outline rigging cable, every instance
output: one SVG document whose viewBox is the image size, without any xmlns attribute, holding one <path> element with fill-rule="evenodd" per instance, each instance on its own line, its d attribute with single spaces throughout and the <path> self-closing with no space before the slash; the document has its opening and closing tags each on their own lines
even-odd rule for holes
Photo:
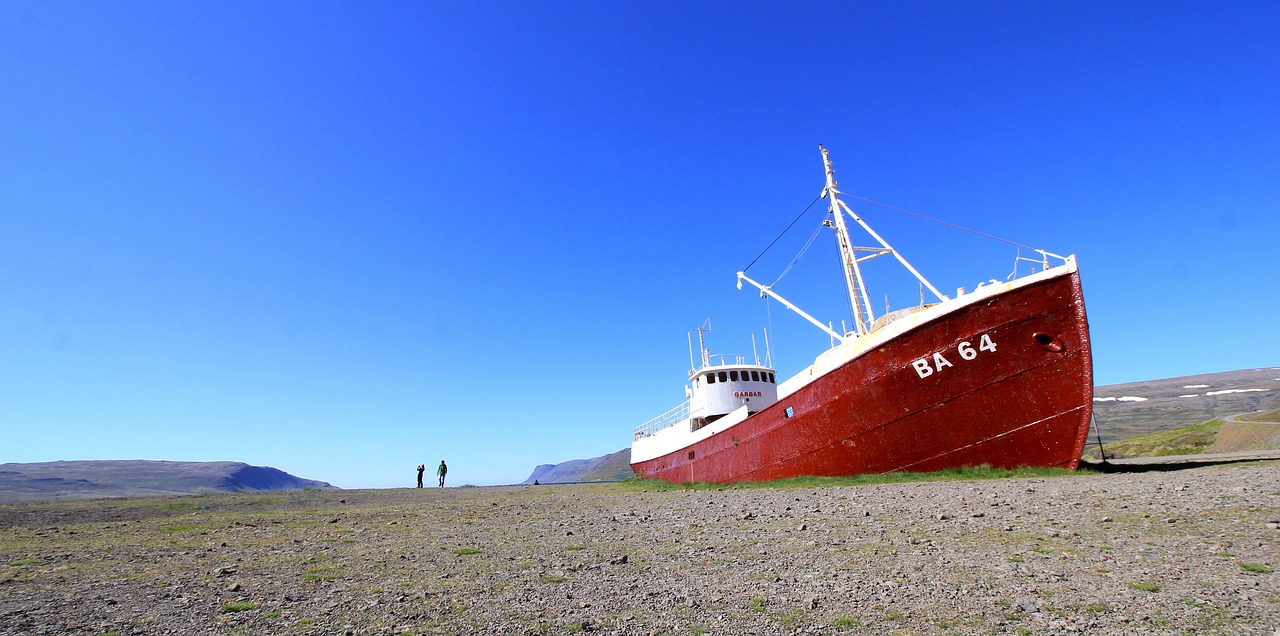
<svg viewBox="0 0 1280 636">
<path fill-rule="evenodd" d="M 949 227 L 980 236 L 985 238 L 1034 251 L 1039 251 L 1035 248 L 1012 241 L 967 228 L 897 207 L 862 197 L 845 193 L 841 193 L 843 196 L 876 205 Z"/>
<path fill-rule="evenodd" d="M 801 249 L 788 265 L 787 265 L 770 286 L 776 286 L 781 280 L 804 255 L 822 231 L 823 225 L 819 225 L 814 231 Z"/>
<path fill-rule="evenodd" d="M 825 191 L 813 200 L 782 232 L 745 268 L 741 271 L 746 272 L 752 266 L 766 253 L 783 237 L 804 215 L 815 204 L 825 196 Z"/>
</svg>

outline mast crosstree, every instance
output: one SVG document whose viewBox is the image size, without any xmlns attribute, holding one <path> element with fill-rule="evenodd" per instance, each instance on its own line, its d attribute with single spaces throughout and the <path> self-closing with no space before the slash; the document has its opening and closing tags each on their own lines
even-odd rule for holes
<svg viewBox="0 0 1280 636">
<path fill-rule="evenodd" d="M 746 276 L 744 272 L 738 272 L 738 289 L 745 281 L 760 290 L 761 294 L 775 299 L 841 343 L 851 337 L 867 335 L 875 319 L 868 290 L 862 276 L 860 263 L 885 255 L 893 255 L 918 281 L 941 301 L 950 299 L 935 287 L 898 252 L 840 199 L 832 165 L 826 148 L 819 145 L 824 164 L 826 183 L 823 194 L 829 201 L 829 210 L 832 217 L 826 224 L 834 228 L 841 259 L 851 313 L 854 317 L 854 332 L 840 335 L 773 291 L 770 286 L 763 285 Z M 854 221 L 881 246 L 879 247 L 857 247 L 853 245 L 845 215 Z M 858 257 L 859 252 L 867 252 L 864 256 Z"/>
</svg>

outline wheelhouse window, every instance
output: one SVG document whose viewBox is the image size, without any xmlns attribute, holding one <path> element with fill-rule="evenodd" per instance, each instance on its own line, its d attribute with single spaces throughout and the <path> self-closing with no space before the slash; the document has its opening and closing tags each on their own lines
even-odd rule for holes
<svg viewBox="0 0 1280 636">
<path fill-rule="evenodd" d="M 710 373 L 705 376 L 707 384 L 711 384 L 716 382 L 716 377 L 714 373 Z"/>
<path fill-rule="evenodd" d="M 718 373 L 720 382 L 724 382 L 728 381 L 727 377 L 727 373 L 723 371 L 722 371 Z"/>
<path fill-rule="evenodd" d="M 768 376 L 768 381 L 771 383 L 776 383 L 775 381 L 775 377 L 773 373 L 769 373 Z"/>
<path fill-rule="evenodd" d="M 731 370 L 729 373 L 730 381 L 734 381 L 734 382 L 738 381 L 738 371 L 736 370 Z"/>
<path fill-rule="evenodd" d="M 752 381 L 760 381 L 760 373 L 757 371 L 751 371 L 751 377 Z"/>
</svg>

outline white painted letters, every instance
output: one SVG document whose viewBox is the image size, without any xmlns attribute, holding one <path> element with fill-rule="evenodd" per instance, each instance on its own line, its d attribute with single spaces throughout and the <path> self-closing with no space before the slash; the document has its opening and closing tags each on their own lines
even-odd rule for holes
<svg viewBox="0 0 1280 636">
<path fill-rule="evenodd" d="M 925 378 L 955 365 L 942 354 L 945 352 L 935 352 L 932 356 L 932 364 L 929 358 L 923 358 L 913 361 L 911 364 L 919 378 Z M 979 357 L 980 352 L 994 352 L 998 349 L 992 338 L 987 334 L 982 334 L 978 341 L 978 346 L 976 350 L 970 341 L 964 341 L 958 344 L 955 350 L 962 361 L 972 361 Z"/>
</svg>

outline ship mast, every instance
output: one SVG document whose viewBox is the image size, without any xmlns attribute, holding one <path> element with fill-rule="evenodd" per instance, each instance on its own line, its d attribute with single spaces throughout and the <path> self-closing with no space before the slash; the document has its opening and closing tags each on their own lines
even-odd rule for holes
<svg viewBox="0 0 1280 636">
<path fill-rule="evenodd" d="M 746 276 L 744 272 L 737 272 L 739 290 L 744 280 L 758 289 L 762 296 L 776 299 L 839 342 L 869 333 L 875 319 L 868 291 L 863 280 L 860 263 L 880 256 L 891 255 L 925 287 L 941 301 L 949 300 L 861 218 L 838 198 L 839 193 L 827 149 L 820 145 L 826 176 L 826 185 L 823 193 L 829 200 L 829 210 L 833 218 L 825 224 L 834 227 L 846 282 L 846 291 L 855 320 L 855 332 L 840 334 L 805 312 L 776 293 L 771 286 L 763 285 Z M 855 247 L 852 243 L 845 218 L 846 214 L 878 243 L 880 247 Z M 858 252 L 867 252 L 864 256 L 858 257 Z"/>
<path fill-rule="evenodd" d="M 841 212 L 837 186 L 827 149 L 820 145 L 825 170 L 826 182 L 824 193 L 829 201 L 829 209 L 833 218 L 837 241 L 841 255 L 842 267 L 846 282 L 848 297 L 854 317 L 856 330 L 859 335 L 867 333 L 874 318 L 871 309 L 871 305 L 845 221 Z"/>
</svg>

